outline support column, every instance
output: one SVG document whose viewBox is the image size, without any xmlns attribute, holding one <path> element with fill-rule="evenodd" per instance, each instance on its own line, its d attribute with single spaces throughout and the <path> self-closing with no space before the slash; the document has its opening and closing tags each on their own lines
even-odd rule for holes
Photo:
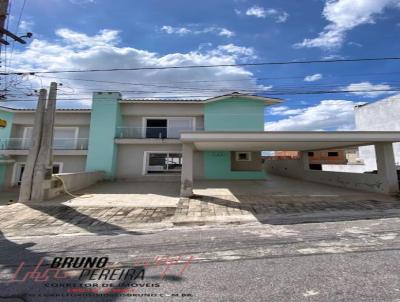
<svg viewBox="0 0 400 302">
<path fill-rule="evenodd" d="M 189 197 L 193 196 L 193 145 L 184 143 L 182 147 L 183 156 L 182 161 L 181 184 L 181 196 L 184 197 Z"/>
<path fill-rule="evenodd" d="M 384 143 L 379 143 L 375 144 L 375 148 L 376 158 L 377 163 L 378 175 L 382 176 L 384 180 L 384 193 L 399 193 L 399 186 L 395 162 L 393 147 L 393 144 L 389 142 Z"/>
<path fill-rule="evenodd" d="M 309 158 L 308 153 L 307 151 L 301 151 L 300 154 L 300 158 L 302 162 L 304 170 L 310 170 L 309 162 Z"/>
</svg>

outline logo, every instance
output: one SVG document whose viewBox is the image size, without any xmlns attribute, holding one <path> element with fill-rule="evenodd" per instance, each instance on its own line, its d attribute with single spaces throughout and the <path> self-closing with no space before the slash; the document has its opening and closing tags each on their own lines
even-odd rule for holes
<svg viewBox="0 0 400 302">
<path fill-rule="evenodd" d="M 0 128 L 5 128 L 7 125 L 7 121 L 2 119 L 0 119 Z"/>
</svg>

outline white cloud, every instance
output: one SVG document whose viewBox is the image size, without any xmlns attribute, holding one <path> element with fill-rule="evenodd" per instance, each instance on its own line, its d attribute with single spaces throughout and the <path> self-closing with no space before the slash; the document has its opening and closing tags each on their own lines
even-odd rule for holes
<svg viewBox="0 0 400 302">
<path fill-rule="evenodd" d="M 309 75 L 304 78 L 304 81 L 308 82 L 312 82 L 320 80 L 323 78 L 322 74 L 318 73 L 317 74 Z"/>
<path fill-rule="evenodd" d="M 289 109 L 292 110 L 296 110 L 288 117 L 277 121 L 265 122 L 265 131 L 302 131 L 325 130 L 348 129 L 354 129 L 354 106 L 362 103 L 343 100 L 322 100 L 319 104 L 305 108 L 299 109 Z M 275 115 L 284 115 L 288 108 L 275 109 Z M 271 107 L 269 111 L 270 115 L 274 113 L 274 107 Z"/>
<path fill-rule="evenodd" d="M 161 31 L 163 31 L 168 34 L 174 34 L 183 35 L 188 34 L 192 32 L 191 30 L 185 27 L 174 27 L 166 25 L 165 25 L 161 27 Z"/>
<path fill-rule="evenodd" d="M 183 53 L 178 52 L 163 55 L 153 52 L 132 47 L 125 47 L 119 46 L 120 41 L 119 32 L 114 30 L 103 30 L 92 36 L 67 29 L 60 29 L 56 31 L 59 38 L 53 41 L 49 41 L 36 38 L 27 47 L 15 51 L 11 69 L 20 71 L 25 70 L 57 70 L 74 69 L 148 67 L 164 67 L 186 65 L 235 64 L 244 60 L 249 60 L 255 57 L 254 49 L 232 44 L 220 45 L 214 48 L 205 50 L 199 49 Z M 127 71 L 68 74 L 50 74 L 59 78 L 47 78 L 45 74 L 40 79 L 31 76 L 30 85 L 34 88 L 48 85 L 51 80 L 63 83 L 60 93 L 70 93 L 72 96 L 60 96 L 60 98 L 70 97 L 74 98 L 91 99 L 91 90 L 111 90 L 122 91 L 124 97 L 178 97 L 195 98 L 219 95 L 234 91 L 253 91 L 257 89 L 269 90 L 270 86 L 258 85 L 251 72 L 242 67 L 220 67 L 212 68 Z M 137 83 L 132 85 L 89 82 L 74 80 L 74 78 L 107 81 Z M 68 107 L 87 105 L 91 102 L 83 99 L 82 101 L 68 101 Z M 19 91 L 32 91 L 28 81 L 18 86 Z"/>
<path fill-rule="evenodd" d="M 246 47 L 238 46 L 234 44 L 230 43 L 231 44 L 222 45 L 218 46 L 217 49 L 218 50 L 226 52 L 230 54 L 239 55 L 243 55 L 247 57 L 250 57 L 255 58 L 255 53 L 254 49 L 250 47 Z"/>
<path fill-rule="evenodd" d="M 353 91 L 352 94 L 358 95 L 371 98 L 394 93 L 394 91 L 381 91 L 384 90 L 388 90 L 393 88 L 389 85 L 385 84 L 377 84 L 375 85 L 369 82 L 362 82 L 358 83 L 354 83 L 347 86 L 342 89 L 345 91 Z"/>
<path fill-rule="evenodd" d="M 235 34 L 235 33 L 225 28 L 221 28 L 223 29 L 220 29 L 219 34 L 220 36 L 224 36 L 229 37 L 229 38 L 234 36 Z"/>
<path fill-rule="evenodd" d="M 160 28 L 161 31 L 166 33 L 169 34 L 186 35 L 192 34 L 194 35 L 211 33 L 216 35 L 223 36 L 230 38 L 236 35 L 235 34 L 235 33 L 225 28 L 214 26 L 207 27 L 203 27 L 203 28 L 197 25 L 195 25 L 184 27 L 175 27 L 167 25 L 165 25 Z"/>
<path fill-rule="evenodd" d="M 21 20 L 18 30 L 18 33 L 22 33 L 31 32 L 34 26 L 34 22 L 31 20 Z"/>
<path fill-rule="evenodd" d="M 290 109 L 289 107 L 285 106 L 279 106 L 275 107 L 271 107 L 269 110 L 269 114 L 274 115 L 282 116 L 293 115 L 297 115 L 305 111 L 303 110 L 305 109 Z"/>
<path fill-rule="evenodd" d="M 97 46 L 105 46 L 114 44 L 118 42 L 119 36 L 119 31 L 115 30 L 101 30 L 98 35 L 91 36 L 91 37 L 85 34 L 77 32 L 65 28 L 56 30 L 56 35 L 60 37 L 64 40 L 70 43 L 75 43 L 77 48 L 81 48 Z"/>
<path fill-rule="evenodd" d="M 251 7 L 246 11 L 246 15 L 250 16 L 254 16 L 258 18 L 266 18 L 266 12 L 264 8 L 259 6 L 255 6 L 257 5 Z"/>
<path fill-rule="evenodd" d="M 278 10 L 273 8 L 269 9 L 266 9 L 262 7 L 255 5 L 246 10 L 246 15 L 251 16 L 253 16 L 259 18 L 263 18 L 270 17 L 274 18 L 275 22 L 278 23 L 282 23 L 286 22 L 289 16 L 288 12 Z M 239 11 L 235 10 L 236 14 L 240 15 L 242 13 Z"/>
<path fill-rule="evenodd" d="M 329 50 L 339 48 L 343 43 L 345 39 L 347 31 L 363 24 L 375 23 L 375 17 L 383 12 L 386 8 L 399 7 L 400 0 L 326 0 L 325 6 L 322 14 L 326 20 L 330 22 L 318 36 L 318 37 L 310 39 L 305 39 L 301 42 L 293 45 L 298 48 L 305 47 L 317 47 Z"/>
</svg>

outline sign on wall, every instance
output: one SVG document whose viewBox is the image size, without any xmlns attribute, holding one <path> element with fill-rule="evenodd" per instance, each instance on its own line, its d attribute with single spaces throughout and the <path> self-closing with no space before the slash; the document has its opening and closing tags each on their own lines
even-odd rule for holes
<svg viewBox="0 0 400 302">
<path fill-rule="evenodd" d="M 0 128 L 5 128 L 7 125 L 7 121 L 2 119 L 0 119 Z"/>
</svg>

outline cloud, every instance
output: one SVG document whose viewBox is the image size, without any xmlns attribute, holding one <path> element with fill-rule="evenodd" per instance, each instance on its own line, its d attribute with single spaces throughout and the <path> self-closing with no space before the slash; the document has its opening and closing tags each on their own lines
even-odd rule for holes
<svg viewBox="0 0 400 302">
<path fill-rule="evenodd" d="M 233 64 L 247 60 L 251 60 L 256 57 L 253 49 L 233 44 L 219 45 L 213 48 L 199 49 L 187 52 L 180 52 L 165 54 L 160 54 L 131 46 L 127 47 L 121 46 L 119 32 L 115 30 L 105 29 L 94 35 L 89 35 L 67 29 L 57 29 L 56 33 L 58 38 L 52 41 L 36 38 L 26 47 L 15 51 L 13 62 L 10 70 L 24 71 L 31 70 L 51 70 L 107 68 L 152 67 L 164 67 L 186 65 Z M 252 72 L 242 67 L 220 67 L 216 68 L 180 69 L 128 71 L 69 74 L 70 73 L 44 75 L 39 78 L 34 76 L 25 79 L 24 83 L 16 85 L 10 88 L 18 89 L 19 95 L 23 91 L 30 92 L 34 89 L 43 86 L 47 87 L 51 80 L 64 83 L 60 90 L 60 99 L 64 98 L 81 99 L 76 101 L 66 101 L 61 106 L 68 107 L 90 105 L 91 94 L 93 90 L 102 91 L 107 90 L 122 91 L 124 98 L 157 97 L 172 97 L 201 98 L 214 96 L 236 91 L 252 91 L 256 89 L 269 90 L 270 86 L 258 85 Z M 134 84 L 100 83 L 90 81 L 112 81 Z M 88 82 L 75 79 L 88 79 Z M 56 78 L 46 78 L 51 76 Z"/>
<path fill-rule="evenodd" d="M 312 82 L 320 80 L 323 78 L 322 74 L 318 73 L 317 74 L 309 75 L 304 78 L 304 81 L 308 82 Z"/>
<path fill-rule="evenodd" d="M 282 116 L 293 115 L 297 115 L 305 111 L 303 110 L 305 109 L 290 109 L 289 107 L 285 106 L 279 106 L 275 107 L 271 107 L 269 110 L 269 114 L 272 115 Z"/>
<path fill-rule="evenodd" d="M 251 7 L 246 11 L 246 15 L 250 16 L 254 16 L 258 18 L 266 18 L 266 12 L 264 8 L 259 6 L 255 6 L 257 5 Z"/>
<path fill-rule="evenodd" d="M 348 129 L 354 129 L 354 106 L 359 105 L 364 103 L 342 100 L 322 100 L 319 104 L 302 109 L 288 109 L 287 107 L 283 108 L 275 109 L 272 107 L 268 110 L 269 114 L 282 115 L 291 115 L 288 117 L 277 121 L 265 122 L 265 131 L 302 131 L 325 130 Z M 290 112 L 291 110 L 294 115 L 290 114 L 285 114 Z"/>
<path fill-rule="evenodd" d="M 238 55 L 242 55 L 248 57 L 256 58 L 254 49 L 250 47 L 246 47 L 238 46 L 234 44 L 231 43 L 229 44 L 217 46 L 217 50 L 225 52 L 231 54 Z"/>
<path fill-rule="evenodd" d="M 18 30 L 19 33 L 23 33 L 30 32 L 32 31 L 34 26 L 34 22 L 31 20 L 21 20 Z"/>
<path fill-rule="evenodd" d="M 381 91 L 384 90 L 388 90 L 393 88 L 389 85 L 385 84 L 377 84 L 375 85 L 369 82 L 361 82 L 359 83 L 354 83 L 347 86 L 342 89 L 345 91 L 353 91 L 352 94 L 357 95 L 364 96 L 362 97 L 372 98 L 380 96 L 394 93 L 394 91 Z"/>
<path fill-rule="evenodd" d="M 219 34 L 220 36 L 224 36 L 229 37 L 229 38 L 234 36 L 235 34 L 235 33 L 225 28 L 221 28 L 223 29 L 220 29 Z"/>
<path fill-rule="evenodd" d="M 270 17 L 274 18 L 275 22 L 278 23 L 282 23 L 286 22 L 289 16 L 288 12 L 278 10 L 273 8 L 270 9 L 266 9 L 262 7 L 255 5 L 247 9 L 246 14 L 248 16 L 253 16 L 259 18 L 263 18 Z M 236 14 L 240 15 L 242 11 L 236 10 L 235 9 Z"/>
<path fill-rule="evenodd" d="M 386 9 L 395 7 L 399 8 L 400 0 L 326 0 L 322 15 L 329 23 L 318 36 L 318 37 L 310 39 L 307 38 L 293 46 L 297 48 L 307 47 L 305 48 L 317 47 L 328 50 L 332 50 L 341 47 L 346 37 L 346 33 L 356 27 L 365 24 L 370 24 L 375 23 L 376 16 L 382 13 Z"/>
<path fill-rule="evenodd" d="M 193 34 L 194 35 L 211 33 L 216 35 L 223 36 L 230 38 L 236 35 L 235 34 L 235 33 L 225 28 L 213 26 L 201 28 L 200 26 L 196 25 L 184 27 L 175 27 L 167 25 L 165 25 L 160 28 L 161 32 L 164 32 L 168 34 L 185 35 Z"/>
<path fill-rule="evenodd" d="M 95 35 L 91 37 L 85 34 L 73 31 L 69 29 L 64 28 L 56 30 L 56 35 L 62 38 L 69 43 L 75 43 L 77 48 L 81 48 L 97 46 L 103 46 L 112 45 L 118 42 L 119 36 L 119 31 L 106 29 L 107 30 L 101 30 L 98 35 Z"/>
</svg>

